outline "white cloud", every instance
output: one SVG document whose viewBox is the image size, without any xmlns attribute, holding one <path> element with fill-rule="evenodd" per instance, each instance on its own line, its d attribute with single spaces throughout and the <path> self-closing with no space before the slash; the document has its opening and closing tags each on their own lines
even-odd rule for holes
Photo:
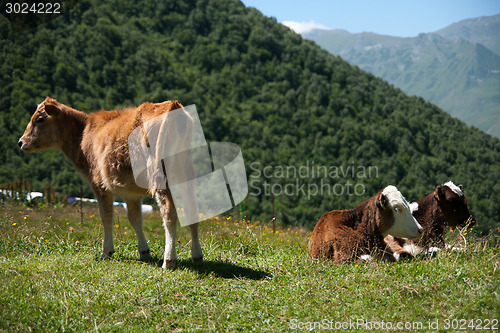
<svg viewBox="0 0 500 333">
<path fill-rule="evenodd" d="M 282 24 L 288 27 L 297 33 L 301 34 L 310 32 L 314 29 L 331 30 L 331 28 L 325 26 L 317 23 L 312 20 L 312 21 L 307 22 L 301 21 L 303 22 L 287 21 L 282 22 Z"/>
</svg>

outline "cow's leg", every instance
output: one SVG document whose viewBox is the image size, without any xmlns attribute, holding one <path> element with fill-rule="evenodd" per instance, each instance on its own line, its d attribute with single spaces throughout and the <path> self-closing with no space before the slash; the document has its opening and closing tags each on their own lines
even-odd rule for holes
<svg viewBox="0 0 500 333">
<path fill-rule="evenodd" d="M 105 191 L 94 190 L 94 192 L 98 201 L 100 214 L 102 220 L 104 231 L 104 238 L 102 259 L 110 258 L 114 252 L 113 235 L 113 224 L 112 226 L 113 218 L 113 198 L 112 193 L 108 191 L 104 192 Z"/>
<path fill-rule="evenodd" d="M 396 261 L 400 261 L 411 260 L 414 258 L 412 254 L 408 252 L 403 250 L 404 251 L 396 252 L 393 254 Z"/>
<path fill-rule="evenodd" d="M 169 205 L 166 214 L 166 219 L 164 219 L 164 224 L 166 236 L 166 240 L 164 256 L 164 261 L 162 267 L 164 269 L 170 268 L 175 268 L 177 260 L 176 248 L 175 244 L 176 238 L 177 216 L 174 205 Z"/>
<path fill-rule="evenodd" d="M 343 263 L 347 262 L 353 258 L 354 257 L 353 253 L 349 252 L 343 245 L 339 244 L 335 244 L 334 246 L 333 244 L 334 251 L 333 258 L 334 262 L 339 263 Z"/>
<path fill-rule="evenodd" d="M 401 242 L 405 243 L 404 239 L 396 238 L 391 235 L 387 235 L 384 239 L 386 246 L 384 249 L 384 254 L 383 259 L 387 261 L 394 261 L 394 260 L 398 261 L 409 260 L 413 258 L 412 254 L 405 250 L 401 244 Z M 386 253 L 392 253 L 393 258 L 389 258 L 391 256 Z"/>
<path fill-rule="evenodd" d="M 183 203 L 186 207 L 184 209 L 185 219 L 188 221 L 191 233 L 191 254 L 193 263 L 203 263 L 203 255 L 201 245 L 199 239 L 199 223 L 192 223 L 199 221 L 196 198 L 194 192 L 194 186 L 191 181 L 196 178 L 194 168 L 189 151 L 188 151 L 183 154 L 179 154 L 173 162 L 169 162 L 168 169 L 175 171 L 171 177 L 179 183 L 183 182 L 182 184 L 178 184 L 177 187 L 179 188 Z M 175 206 L 169 190 L 167 190 L 167 198 L 169 201 L 169 206 L 173 207 L 173 216 L 176 221 L 178 217 L 175 210 Z"/>
<path fill-rule="evenodd" d="M 407 259 L 406 255 L 402 252 L 392 252 L 392 250 L 388 247 L 384 248 L 380 248 L 378 249 L 379 255 L 381 260 L 387 262 L 394 262 Z"/>
<path fill-rule="evenodd" d="M 142 218 L 142 214 L 141 209 L 142 201 L 140 197 L 138 198 L 126 198 L 128 218 L 137 236 L 138 245 L 138 249 L 140 256 L 140 260 L 145 261 L 151 260 L 150 248 L 149 247 L 143 231 Z"/>
<path fill-rule="evenodd" d="M 159 205 L 163 220 L 165 229 L 165 237 L 166 235 L 165 246 L 164 259 L 162 267 L 164 269 L 170 268 L 170 269 L 175 267 L 177 259 L 175 243 L 176 235 L 176 229 L 177 215 L 173 201 L 171 196 L 168 190 L 160 190 L 156 192 L 156 198 Z"/>
<path fill-rule="evenodd" d="M 191 252 L 192 258 L 193 263 L 198 264 L 203 262 L 203 255 L 201 245 L 199 239 L 199 223 L 195 223 L 190 225 L 191 234 L 192 242 Z"/>
</svg>

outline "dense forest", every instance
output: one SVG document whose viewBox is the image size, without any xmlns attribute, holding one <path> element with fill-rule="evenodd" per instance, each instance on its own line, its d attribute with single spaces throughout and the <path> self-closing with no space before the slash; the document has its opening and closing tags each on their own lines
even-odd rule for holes
<svg viewBox="0 0 500 333">
<path fill-rule="evenodd" d="M 500 140 L 468 126 L 421 98 L 407 96 L 402 91 L 330 54 L 311 41 L 305 40 L 284 26 L 235 0 L 189 0 L 153 1 L 119 0 L 94 1 L 82 0 L 70 11 L 58 18 L 30 29 L 12 30 L 6 17 L 0 16 L 0 111 L 0 184 L 25 177 L 38 192 L 50 183 L 58 193 L 77 195 L 82 180 L 60 152 L 52 151 L 27 154 L 18 149 L 17 142 L 37 104 L 48 95 L 79 110 L 115 109 L 148 101 L 178 100 L 185 105 L 196 104 L 208 141 L 229 141 L 241 146 L 249 179 L 249 195 L 238 207 L 239 213 L 248 218 L 270 220 L 272 212 L 272 200 L 280 223 L 300 225 L 312 228 L 323 212 L 334 209 L 348 208 L 373 195 L 388 184 L 396 185 L 409 200 L 415 200 L 432 191 L 437 185 L 450 180 L 464 185 L 470 208 L 478 221 L 478 230 L 484 232 L 500 225 Z M 88 186 L 84 186 L 85 195 L 92 196 Z"/>
</svg>

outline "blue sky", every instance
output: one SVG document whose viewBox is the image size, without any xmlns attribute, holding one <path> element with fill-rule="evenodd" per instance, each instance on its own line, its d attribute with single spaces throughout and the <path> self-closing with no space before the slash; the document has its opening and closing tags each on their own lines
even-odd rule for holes
<svg viewBox="0 0 500 333">
<path fill-rule="evenodd" d="M 500 14 L 500 0 L 417 0 L 411 1 L 401 0 L 275 0 L 241 0 L 246 6 L 255 7 L 265 15 L 274 17 L 281 23 L 291 26 L 295 30 L 311 26 L 336 29 L 343 29 L 352 33 L 367 32 L 403 37 L 413 37 L 421 33 L 434 32 L 451 24 L 465 19 Z"/>
</svg>

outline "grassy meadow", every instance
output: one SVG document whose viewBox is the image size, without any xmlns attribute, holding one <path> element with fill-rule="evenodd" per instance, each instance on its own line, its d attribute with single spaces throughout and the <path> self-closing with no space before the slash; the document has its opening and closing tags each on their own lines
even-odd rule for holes
<svg viewBox="0 0 500 333">
<path fill-rule="evenodd" d="M 242 331 L 315 331 L 326 330 L 349 331 L 470 331 L 479 327 L 498 329 L 500 314 L 499 243 L 496 235 L 479 239 L 472 234 L 460 235 L 456 229 L 448 234 L 448 243 L 466 247 L 466 251 L 443 251 L 431 258 L 422 256 L 410 262 L 390 263 L 375 262 L 338 265 L 329 261 L 309 259 L 305 249 L 310 232 L 295 228 L 278 227 L 275 233 L 268 223 L 247 221 L 232 217 L 204 221 L 201 226 L 201 238 L 205 259 L 204 265 L 193 266 L 190 261 L 190 237 L 188 228 L 178 228 L 177 252 L 180 261 L 176 270 L 164 271 L 160 266 L 163 255 L 164 233 L 158 211 L 145 216 L 144 226 L 155 261 L 145 263 L 138 260 L 135 236 L 122 207 L 116 208 L 114 231 L 116 252 L 111 260 L 100 260 L 103 232 L 96 206 L 84 206 L 83 216 L 75 207 L 33 209 L 14 205 L 0 205 L 0 332 L 75 332 Z"/>
</svg>

